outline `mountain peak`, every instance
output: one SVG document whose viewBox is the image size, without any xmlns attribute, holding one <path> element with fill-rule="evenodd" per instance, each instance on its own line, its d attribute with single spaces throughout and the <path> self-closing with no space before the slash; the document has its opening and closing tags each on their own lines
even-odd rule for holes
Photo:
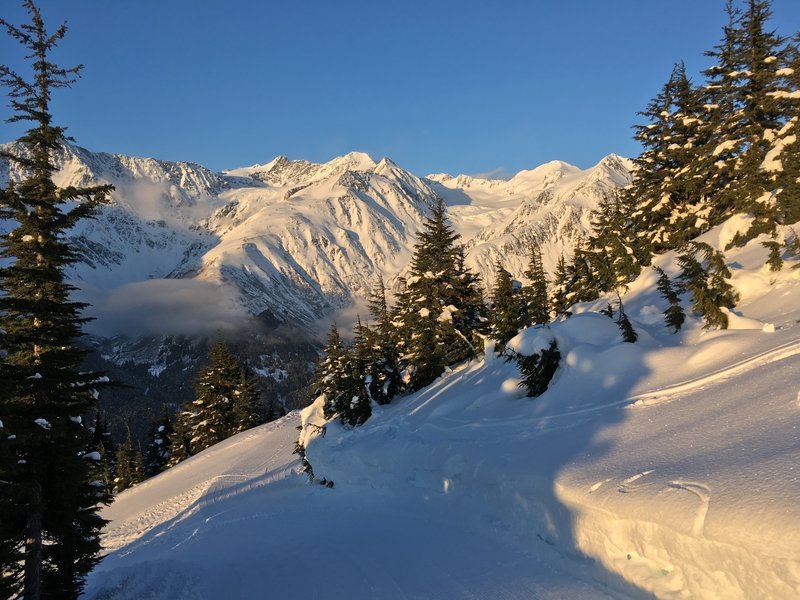
<svg viewBox="0 0 800 600">
<path fill-rule="evenodd" d="M 323 167 L 340 168 L 346 168 L 347 170 L 362 171 L 372 170 L 377 164 L 371 156 L 365 152 L 353 151 L 341 156 L 337 157 L 324 164 Z"/>
</svg>

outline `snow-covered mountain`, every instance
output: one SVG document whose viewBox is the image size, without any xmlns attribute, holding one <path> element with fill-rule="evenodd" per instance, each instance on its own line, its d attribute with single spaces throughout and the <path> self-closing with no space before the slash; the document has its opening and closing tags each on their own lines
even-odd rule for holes
<svg viewBox="0 0 800 600">
<path fill-rule="evenodd" d="M 741 301 L 729 315 L 730 330 L 708 331 L 692 316 L 677 335 L 664 325 L 662 312 L 669 306 L 656 290 L 657 273 L 647 268 L 623 297 L 626 311 L 640 337 L 636 344 L 623 343 L 617 323 L 597 312 L 609 299 L 577 306 L 571 319 L 521 332 L 508 346 L 524 353 L 546 331 L 557 339 L 563 357 L 550 388 L 537 399 L 523 397 L 517 367 L 492 353 L 453 368 L 427 388 L 374 409 L 371 419 L 355 429 L 328 422 L 324 435 L 310 424 L 323 424 L 318 405 L 234 437 L 121 494 L 102 514 L 110 521 L 103 536 L 107 555 L 89 578 L 86 598 L 246 598 L 268 596 L 304 599 L 510 598 L 800 598 L 800 477 L 798 370 L 800 366 L 800 269 L 793 256 L 779 273 L 768 270 L 763 237 L 725 253 Z M 308 484 L 293 449 L 299 421 L 306 423 L 307 454 L 318 477 L 334 481 L 334 488 Z M 702 241 L 722 250 L 738 225 L 734 219 L 704 235 Z M 664 254 L 654 262 L 672 276 L 680 269 L 674 253 Z"/>
<path fill-rule="evenodd" d="M 529 243 L 535 238 L 544 245 L 545 266 L 552 269 L 560 252 L 569 252 L 577 239 L 588 231 L 590 210 L 629 179 L 630 162 L 612 155 L 586 171 L 558 161 L 519 173 L 508 181 L 434 175 L 421 179 L 386 158 L 377 162 L 364 153 L 354 152 L 322 164 L 279 157 L 266 164 L 214 173 L 199 165 L 92 152 L 69 146 L 58 156 L 60 186 L 111 183 L 117 188 L 96 219 L 81 223 L 72 234 L 86 258 L 69 272 L 99 315 L 97 328 L 176 333 L 211 331 L 249 315 L 266 314 L 280 321 L 311 322 L 366 295 L 380 274 L 390 283 L 408 265 L 418 229 L 438 195 L 446 200 L 453 225 L 467 247 L 467 264 L 478 270 L 489 285 L 498 259 L 518 277 L 524 271 Z M 7 164 L 0 164 L 0 183 L 9 176 Z"/>
<path fill-rule="evenodd" d="M 57 157 L 59 186 L 111 183 L 116 189 L 95 219 L 82 221 L 70 235 L 85 257 L 67 273 L 96 319 L 86 327 L 95 338 L 94 366 L 135 387 L 130 392 L 115 391 L 104 394 L 104 409 L 119 417 L 115 426 L 124 431 L 123 418 L 145 427 L 149 412 L 158 411 L 164 402 L 175 407 L 192 396 L 192 379 L 206 353 L 198 338 L 210 338 L 222 330 L 243 332 L 236 347 L 262 375 L 262 384 L 282 399 L 301 393 L 312 371 L 321 327 L 317 320 L 354 304 L 364 317 L 363 299 L 381 274 L 391 288 L 410 261 L 417 232 L 438 196 L 447 200 L 450 217 L 467 248 L 467 263 L 481 273 L 486 286 L 493 282 L 496 259 L 519 277 L 525 269 L 528 243 L 534 238 L 543 242 L 546 267 L 552 269 L 560 252 L 570 252 L 577 238 L 588 230 L 590 209 L 628 179 L 629 162 L 611 155 L 587 171 L 557 161 L 519 174 L 509 181 L 443 176 L 418 177 L 386 158 L 376 162 L 365 153 L 354 152 L 322 164 L 279 157 L 266 164 L 215 173 L 199 165 L 94 152 L 68 145 Z M 0 185 L 22 174 L 0 161 Z M 338 315 L 338 324 L 346 330 L 356 311 Z"/>
</svg>

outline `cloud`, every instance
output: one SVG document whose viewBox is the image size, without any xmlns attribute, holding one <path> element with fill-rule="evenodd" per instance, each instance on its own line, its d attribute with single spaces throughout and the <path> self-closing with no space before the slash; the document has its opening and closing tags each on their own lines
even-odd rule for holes
<svg viewBox="0 0 800 600">
<path fill-rule="evenodd" d="M 355 326 L 359 317 L 364 324 L 371 322 L 372 318 L 369 309 L 367 300 L 356 298 L 353 303 L 334 312 L 330 315 L 315 322 L 313 327 L 320 340 L 324 342 L 330 329 L 332 324 L 335 323 L 342 339 L 349 342 L 353 339 Z"/>
<path fill-rule="evenodd" d="M 91 303 L 83 314 L 96 319 L 85 326 L 89 333 L 105 336 L 119 334 L 142 335 L 208 335 L 220 330 L 231 330 L 244 326 L 248 317 L 218 285 L 204 281 L 192 279 L 153 279 L 145 281 L 126 284 L 112 290 L 82 289 L 79 300 Z"/>
<path fill-rule="evenodd" d="M 515 175 L 504 168 L 506 167 L 498 167 L 487 172 L 482 172 L 469 175 L 474 178 L 484 179 L 509 180 Z"/>
</svg>

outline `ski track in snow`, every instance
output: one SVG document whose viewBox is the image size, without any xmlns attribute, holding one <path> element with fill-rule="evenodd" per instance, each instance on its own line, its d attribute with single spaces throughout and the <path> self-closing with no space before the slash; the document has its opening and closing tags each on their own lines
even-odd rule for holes
<svg viewBox="0 0 800 600">
<path fill-rule="evenodd" d="M 685 481 L 671 481 L 668 488 L 687 491 L 697 497 L 700 502 L 692 527 L 692 534 L 698 537 L 703 537 L 705 520 L 708 513 L 711 497 L 711 491 L 709 487 L 701 483 Z"/>
<path fill-rule="evenodd" d="M 706 386 L 723 382 L 753 368 L 769 364 L 800 354 L 800 342 L 792 341 L 740 361 L 734 364 L 691 379 L 662 388 L 630 396 L 622 399 L 578 409 L 554 413 L 534 419 L 543 422 L 556 419 L 601 411 L 613 407 L 636 408 L 650 407 L 672 400 L 675 396 L 698 390 Z M 800 392 L 798 392 L 798 403 L 800 403 Z"/>
</svg>

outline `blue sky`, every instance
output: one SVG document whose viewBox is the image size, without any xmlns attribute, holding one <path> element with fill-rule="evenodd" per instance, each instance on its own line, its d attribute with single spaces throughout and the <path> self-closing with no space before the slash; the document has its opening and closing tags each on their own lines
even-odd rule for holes
<svg viewBox="0 0 800 600">
<path fill-rule="evenodd" d="M 65 19 L 71 29 L 55 56 L 61 64 L 85 63 L 84 77 L 71 89 L 57 93 L 52 105 L 58 122 L 67 126 L 79 144 L 90 149 L 197 162 L 216 170 L 266 162 L 279 154 L 321 162 L 352 150 L 364 150 L 377 159 L 385 155 L 415 172 L 485 173 L 498 169 L 512 172 L 558 158 L 585 168 L 612 152 L 631 156 L 638 153 L 629 128 L 639 120 L 636 114 L 661 87 L 676 60 L 683 59 L 692 73 L 708 65 L 702 54 L 720 39 L 724 0 L 533 0 L 492 3 L 468 1 L 246 0 L 135 0 L 39 0 L 45 18 L 53 27 Z M 800 1 L 774 0 L 773 27 L 785 35 L 800 31 Z M 1 37 L 0 61 L 19 67 L 21 52 L 15 43 Z M 19 24 L 24 13 L 14 0 L 4 0 L 0 16 Z M 20 129 L 3 124 L 2 142 L 18 137 Z M 10 115 L 4 103 L 0 116 Z"/>
</svg>

